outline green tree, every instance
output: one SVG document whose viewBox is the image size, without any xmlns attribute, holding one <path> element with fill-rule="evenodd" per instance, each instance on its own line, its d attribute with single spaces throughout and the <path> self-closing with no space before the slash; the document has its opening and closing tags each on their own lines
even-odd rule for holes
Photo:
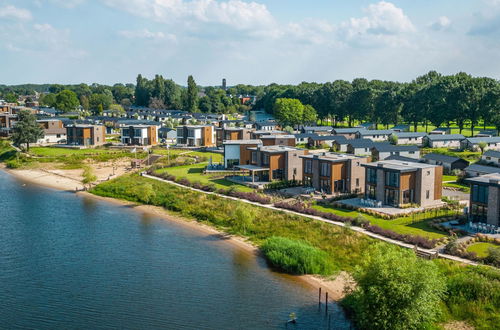
<svg viewBox="0 0 500 330">
<path fill-rule="evenodd" d="M 198 110 L 198 88 L 194 79 L 191 75 L 188 77 L 187 86 L 188 84 L 187 89 L 186 99 L 185 110 L 189 112 L 197 112 Z"/>
<path fill-rule="evenodd" d="M 303 112 L 302 123 L 316 123 L 317 117 L 317 113 L 313 106 L 306 104 L 308 105 L 304 105 Z"/>
<path fill-rule="evenodd" d="M 354 309 L 360 328 L 367 329 L 422 329 L 430 325 L 438 316 L 441 299 L 444 297 L 445 285 L 443 277 L 434 263 L 416 257 L 413 251 L 386 244 L 377 244 L 363 263 L 356 270 L 353 275 L 357 285 L 353 293 L 349 296 L 347 301 Z"/>
<path fill-rule="evenodd" d="M 113 97 L 111 92 L 109 91 L 105 91 L 104 93 L 96 94 L 92 94 L 90 97 L 89 101 L 90 109 L 94 111 L 95 112 L 99 110 L 101 105 L 101 109 L 108 110 L 111 105 L 112 103 L 113 105 Z"/>
<path fill-rule="evenodd" d="M 398 143 L 398 136 L 394 134 L 391 134 L 389 137 L 389 142 L 394 145 L 397 145 Z"/>
<path fill-rule="evenodd" d="M 81 95 L 80 98 L 80 103 L 83 109 L 85 110 L 89 110 L 90 108 L 89 98 L 85 95 Z"/>
<path fill-rule="evenodd" d="M 478 147 L 480 148 L 482 154 L 484 153 L 486 146 L 487 148 L 487 143 L 483 141 L 481 141 L 478 143 Z"/>
<path fill-rule="evenodd" d="M 42 106 L 53 107 L 57 106 L 56 105 L 56 94 L 50 93 L 42 96 L 39 101 Z"/>
<path fill-rule="evenodd" d="M 282 98 L 276 99 L 273 111 L 275 117 L 282 126 L 294 126 L 303 123 L 303 119 L 304 105 L 298 99 Z"/>
<path fill-rule="evenodd" d="M 4 96 L 6 102 L 11 103 L 17 103 L 17 95 L 13 93 L 9 93 L 5 95 L 5 98 Z"/>
<path fill-rule="evenodd" d="M 14 126 L 13 129 L 12 139 L 15 145 L 20 146 L 23 144 L 26 144 L 26 150 L 29 151 L 30 143 L 36 143 L 40 139 L 44 138 L 44 132 L 40 125 L 36 121 L 36 116 L 28 110 L 21 110 L 18 115 L 18 120 Z"/>
<path fill-rule="evenodd" d="M 92 183 L 96 181 L 97 180 L 97 176 L 96 176 L 92 167 L 87 165 L 87 166 L 84 167 L 84 170 L 82 176 L 82 183 L 85 185 L 83 186 L 88 185 L 89 189 L 91 187 Z"/>
<path fill-rule="evenodd" d="M 65 112 L 75 111 L 80 104 L 76 94 L 72 91 L 66 89 L 59 92 L 56 96 L 56 100 L 55 107 L 59 110 Z"/>
</svg>

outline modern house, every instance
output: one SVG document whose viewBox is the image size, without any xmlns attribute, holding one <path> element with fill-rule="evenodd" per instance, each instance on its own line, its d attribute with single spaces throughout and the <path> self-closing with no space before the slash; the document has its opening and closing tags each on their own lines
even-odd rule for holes
<svg viewBox="0 0 500 330">
<path fill-rule="evenodd" d="M 464 170 L 466 174 L 467 177 L 474 177 L 483 175 L 490 174 L 500 173 L 500 168 L 495 166 L 490 166 L 482 165 L 475 163 L 477 164 L 472 164 L 465 168 Z"/>
<path fill-rule="evenodd" d="M 332 133 L 333 127 L 329 126 L 305 126 L 301 128 L 301 132 L 303 133 L 307 133 L 321 135 L 329 135 Z"/>
<path fill-rule="evenodd" d="M 318 136 L 317 134 L 313 133 L 297 133 L 299 134 L 294 134 L 296 142 L 296 144 L 299 144 L 308 143 L 310 137 L 313 137 Z"/>
<path fill-rule="evenodd" d="M 486 144 L 485 150 L 500 150 L 500 137 L 475 137 L 473 138 L 466 138 L 461 141 L 461 149 L 464 150 L 469 150 L 476 151 L 480 150 L 479 144 L 483 142 L 484 143 Z"/>
<path fill-rule="evenodd" d="M 356 134 L 356 138 L 360 138 L 369 139 L 375 142 L 387 141 L 389 137 L 392 133 L 395 133 L 391 130 L 361 130 Z"/>
<path fill-rule="evenodd" d="M 308 142 L 309 147 L 321 147 L 325 145 L 329 147 L 333 147 L 334 143 L 337 141 L 342 142 L 346 142 L 347 140 L 344 136 L 338 135 L 339 136 L 333 135 L 316 135 L 318 136 L 309 137 Z"/>
<path fill-rule="evenodd" d="M 215 133 L 216 131 L 216 138 L 217 146 L 221 146 L 222 145 L 224 141 L 233 140 L 246 140 L 250 139 L 250 134 L 253 129 L 244 128 L 236 127 L 225 127 L 221 128 L 216 128 Z"/>
<path fill-rule="evenodd" d="M 70 124 L 66 126 L 67 145 L 84 146 L 97 146 L 105 144 L 105 126 L 101 125 L 77 124 Z"/>
<path fill-rule="evenodd" d="M 491 224 L 491 225 L 500 226 L 500 174 L 488 174 L 466 180 L 470 185 L 471 188 L 470 193 L 470 200 L 469 217 L 470 221 Z"/>
<path fill-rule="evenodd" d="M 367 139 L 355 139 L 351 140 L 348 140 L 347 149 L 347 153 L 356 155 L 361 156 L 371 156 L 372 154 L 372 147 L 383 144 L 388 145 L 390 145 L 389 142 L 375 142 L 371 140 Z"/>
<path fill-rule="evenodd" d="M 269 120 L 265 121 L 261 121 L 255 122 L 254 127 L 255 125 L 256 130 L 273 131 L 278 130 L 281 128 L 279 124 L 277 122 Z"/>
<path fill-rule="evenodd" d="M 433 148 L 461 148 L 461 141 L 466 138 L 460 134 L 434 134 L 432 135 L 428 135 L 423 138 L 424 145 Z"/>
<path fill-rule="evenodd" d="M 371 149 L 372 160 L 384 160 L 391 156 L 400 156 L 418 159 L 420 158 L 420 151 L 417 146 L 409 145 L 395 145 L 384 143 L 376 143 Z"/>
<path fill-rule="evenodd" d="M 410 130 L 410 126 L 408 125 L 400 124 L 402 125 L 397 125 L 391 128 L 392 131 L 397 132 L 409 132 Z"/>
<path fill-rule="evenodd" d="M 485 152 L 484 152 L 482 156 L 481 157 L 481 162 L 489 165 L 496 166 L 500 166 L 500 151 L 489 150 Z"/>
<path fill-rule="evenodd" d="M 366 123 L 359 124 L 357 127 L 362 129 L 369 130 L 376 130 L 376 124 L 370 122 L 366 122 Z"/>
<path fill-rule="evenodd" d="M 303 162 L 302 167 L 302 175 L 304 186 L 313 187 L 317 190 L 329 195 L 331 194 L 335 195 L 345 193 L 363 193 L 365 184 L 365 170 L 362 165 L 368 163 L 368 158 L 358 156 L 334 153 L 328 153 L 301 156 Z"/>
<path fill-rule="evenodd" d="M 294 147 L 296 146 L 295 136 L 293 135 L 264 135 L 259 138 L 261 139 L 264 146 L 280 145 Z"/>
<path fill-rule="evenodd" d="M 302 161 L 300 157 L 308 154 L 308 150 L 284 146 L 262 146 L 260 147 L 247 148 L 251 151 L 250 165 L 239 165 L 234 167 L 250 172 L 253 181 L 266 182 L 277 180 L 293 180 L 302 181 Z"/>
<path fill-rule="evenodd" d="M 250 138 L 253 139 L 259 139 L 264 136 L 269 135 L 288 135 L 288 133 L 284 131 L 276 130 L 260 130 L 256 131 L 252 131 L 250 134 Z"/>
<path fill-rule="evenodd" d="M 365 179 L 366 183 L 365 194 L 366 198 L 382 202 L 383 204 L 396 207 L 400 207 L 404 205 L 416 204 L 422 207 L 429 207 L 441 204 L 442 188 L 442 180 L 443 170 L 441 166 L 419 163 L 390 160 L 364 164 L 365 170 Z"/>
<path fill-rule="evenodd" d="M 51 118 L 49 119 L 43 119 L 37 120 L 38 124 L 42 127 L 45 136 L 37 141 L 38 144 L 48 144 L 66 142 L 67 137 L 66 134 L 66 129 L 62 120 L 58 119 Z"/>
<path fill-rule="evenodd" d="M 250 165 L 252 152 L 249 148 L 261 147 L 263 145 L 261 140 L 229 140 L 223 142 L 224 152 L 224 167 L 227 169 L 232 169 L 236 166 L 241 165 Z"/>
<path fill-rule="evenodd" d="M 396 136 L 397 138 L 397 144 L 400 145 L 413 145 L 422 146 L 424 142 L 424 137 L 428 135 L 427 134 L 422 132 L 394 132 L 390 135 L 392 136 Z"/>
<path fill-rule="evenodd" d="M 429 135 L 450 135 L 451 133 L 451 128 L 443 127 L 439 127 L 437 128 L 436 128 L 430 132 L 429 131 Z"/>
<path fill-rule="evenodd" d="M 452 156 L 444 155 L 436 153 L 430 153 L 423 156 L 423 160 L 424 158 L 427 164 L 438 165 L 443 166 L 445 172 L 450 173 L 455 170 L 464 170 L 468 165 L 469 167 L 469 162 L 461 158 Z"/>
<path fill-rule="evenodd" d="M 483 130 L 474 136 L 477 137 L 494 137 L 498 135 L 496 130 Z"/>
<path fill-rule="evenodd" d="M 126 145 L 148 146 L 149 145 L 157 145 L 159 136 L 158 131 L 158 125 L 131 125 L 129 126 L 121 127 L 121 142 Z"/>
<path fill-rule="evenodd" d="M 177 127 L 177 144 L 186 146 L 191 147 L 213 147 L 215 144 L 215 133 L 213 125 L 185 125 Z"/>
<path fill-rule="evenodd" d="M 158 130 L 158 136 L 161 142 L 164 143 L 170 144 L 174 144 L 176 143 L 177 133 L 176 129 L 173 128 L 163 127 Z"/>
<path fill-rule="evenodd" d="M 332 132 L 333 135 L 341 135 L 347 138 L 348 139 L 356 139 L 357 137 L 357 133 L 361 131 L 363 131 L 366 129 L 358 128 L 334 128 Z"/>
</svg>

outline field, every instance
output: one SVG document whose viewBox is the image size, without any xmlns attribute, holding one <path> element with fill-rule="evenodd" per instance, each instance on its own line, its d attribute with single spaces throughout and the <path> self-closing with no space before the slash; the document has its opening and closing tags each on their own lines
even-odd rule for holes
<svg viewBox="0 0 500 330">
<path fill-rule="evenodd" d="M 491 243 L 481 242 L 477 243 L 473 243 L 467 247 L 467 251 L 476 253 L 478 257 L 483 258 L 487 257 L 489 248 L 498 248 L 498 246 Z"/>
<path fill-rule="evenodd" d="M 406 217 L 401 217 L 396 219 L 390 220 L 381 219 L 371 215 L 356 211 L 345 210 L 328 206 L 314 205 L 312 207 L 321 211 L 333 213 L 341 216 L 356 217 L 359 213 L 373 224 L 385 229 L 392 230 L 398 233 L 416 235 L 432 239 L 436 239 L 446 237 L 447 233 L 440 231 L 429 226 L 429 220 L 419 220 L 410 216 Z M 418 215 L 418 217 L 425 217 L 425 215 Z M 426 216 L 431 218 L 432 213 Z"/>
<path fill-rule="evenodd" d="M 203 169 L 206 167 L 207 163 L 199 163 L 201 164 L 179 166 L 160 169 L 155 172 L 159 174 L 168 173 L 177 177 L 178 178 L 185 178 L 193 182 L 199 182 L 203 184 L 213 184 L 216 188 L 221 189 L 226 189 L 230 187 L 234 187 L 237 191 L 249 192 L 254 190 L 246 186 L 234 183 L 223 178 L 219 175 L 215 176 L 216 175 L 203 174 Z"/>
</svg>

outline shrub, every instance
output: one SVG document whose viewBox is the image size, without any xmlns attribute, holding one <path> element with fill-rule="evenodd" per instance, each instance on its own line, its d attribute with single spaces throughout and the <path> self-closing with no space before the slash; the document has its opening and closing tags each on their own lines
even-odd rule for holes
<svg viewBox="0 0 500 330">
<path fill-rule="evenodd" d="M 490 247 L 488 250 L 488 255 L 485 260 L 485 262 L 494 266 L 499 267 L 500 267 L 500 248 L 494 248 Z"/>
<path fill-rule="evenodd" d="M 334 269 L 333 265 L 327 254 L 323 251 L 316 248 L 303 241 L 294 240 L 282 237 L 275 236 L 267 239 L 261 247 L 264 254 L 268 261 L 274 266 L 286 272 L 294 274 L 314 274 L 331 275 Z"/>
<path fill-rule="evenodd" d="M 418 329 L 427 328 L 439 315 L 440 300 L 444 297 L 445 283 L 435 264 L 417 257 L 410 251 L 387 245 L 378 244 L 370 253 L 368 258 L 364 259 L 353 275 L 357 283 L 356 289 L 349 295 L 344 304 L 350 311 L 355 313 L 357 325 L 363 329 Z"/>
</svg>

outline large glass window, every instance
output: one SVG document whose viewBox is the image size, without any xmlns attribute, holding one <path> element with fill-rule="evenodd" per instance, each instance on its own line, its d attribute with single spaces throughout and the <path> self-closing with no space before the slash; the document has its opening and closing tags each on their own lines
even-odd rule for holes
<svg viewBox="0 0 500 330">
<path fill-rule="evenodd" d="M 344 193 L 346 189 L 345 188 L 345 181 L 343 180 L 336 180 L 334 183 L 334 191 L 337 192 Z"/>
<path fill-rule="evenodd" d="M 366 178 L 368 183 L 377 183 L 377 173 L 376 169 L 368 168 L 367 169 L 367 178 Z"/>
<path fill-rule="evenodd" d="M 235 168 L 233 167 L 239 165 L 239 159 L 228 159 L 227 162 L 227 167 L 230 168 Z"/>
<path fill-rule="evenodd" d="M 399 203 L 399 191 L 394 189 L 386 189 L 385 192 L 385 203 L 389 205 L 397 206 Z"/>
<path fill-rule="evenodd" d="M 472 220 L 475 222 L 486 222 L 487 220 L 487 215 L 488 209 L 487 207 L 482 205 L 472 204 L 471 207 L 471 212 Z"/>
<path fill-rule="evenodd" d="M 321 179 L 320 182 L 320 190 L 327 194 L 331 194 L 331 189 L 330 180 L 328 179 Z"/>
<path fill-rule="evenodd" d="M 262 156 L 262 164 L 265 165 L 269 165 L 269 155 L 264 153 Z"/>
<path fill-rule="evenodd" d="M 320 163 L 321 167 L 320 174 L 322 176 L 329 177 L 331 174 L 331 164 L 327 162 L 322 162 Z"/>
<path fill-rule="evenodd" d="M 386 186 L 399 187 L 399 174 L 400 173 L 396 172 L 389 171 L 385 173 L 385 184 Z"/>
<path fill-rule="evenodd" d="M 376 187 L 372 185 L 367 185 L 366 192 L 366 198 L 374 200 L 376 199 Z"/>
<path fill-rule="evenodd" d="M 471 196 L 472 202 L 476 202 L 486 204 L 488 203 L 488 193 L 489 187 L 484 185 L 480 185 L 474 184 L 472 186 L 472 192 Z"/>
<path fill-rule="evenodd" d="M 308 187 L 312 187 L 312 177 L 308 176 L 304 176 L 303 182 L 304 186 Z"/>
<path fill-rule="evenodd" d="M 284 179 L 283 170 L 281 169 L 277 169 L 272 171 L 272 179 L 275 180 L 282 180 Z"/>
<path fill-rule="evenodd" d="M 407 190 L 403 191 L 403 204 L 407 204 L 415 202 L 414 201 L 414 194 L 413 190 L 409 189 L 411 190 Z"/>
<path fill-rule="evenodd" d="M 256 151 L 252 151 L 251 154 L 251 162 L 252 164 L 256 164 L 257 162 L 257 153 Z"/>
<path fill-rule="evenodd" d="M 310 159 L 305 159 L 304 166 L 304 172 L 307 174 L 312 174 L 312 160 Z"/>
</svg>

